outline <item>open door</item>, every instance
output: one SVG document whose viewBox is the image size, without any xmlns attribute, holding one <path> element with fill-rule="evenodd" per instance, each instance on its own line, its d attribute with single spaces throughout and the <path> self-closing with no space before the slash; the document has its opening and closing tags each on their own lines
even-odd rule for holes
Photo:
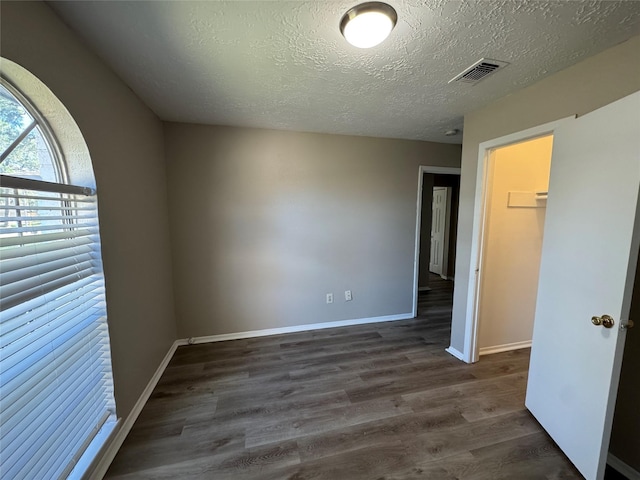
<svg viewBox="0 0 640 480">
<path fill-rule="evenodd" d="M 573 463 L 588 480 L 603 479 L 627 324 L 640 237 L 639 193 L 640 187 L 640 91 L 579 118 L 562 124 L 555 130 L 549 189 L 526 403 L 527 407 Z M 610 329 L 601 318 L 607 314 L 616 322 Z"/>
<path fill-rule="evenodd" d="M 437 186 L 433 188 L 432 207 L 432 219 L 431 232 L 430 255 L 429 271 L 444 277 L 447 273 L 444 269 L 444 262 L 448 260 L 447 254 L 448 250 L 448 227 L 450 210 L 449 209 L 451 189 L 448 187 L 441 187 Z"/>
</svg>

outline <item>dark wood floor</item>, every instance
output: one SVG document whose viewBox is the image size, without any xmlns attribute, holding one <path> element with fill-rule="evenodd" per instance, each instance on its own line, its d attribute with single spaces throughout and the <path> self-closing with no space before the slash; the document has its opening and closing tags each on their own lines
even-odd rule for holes
<svg viewBox="0 0 640 480">
<path fill-rule="evenodd" d="M 525 409 L 524 400 L 529 350 L 490 355 L 469 366 L 444 353 L 449 342 L 452 284 L 433 277 L 432 290 L 421 294 L 417 319 L 189 346 L 179 348 L 108 472 L 107 478 L 246 480 L 305 479 L 355 480 L 462 479 L 567 479 L 582 478 Z"/>
</svg>

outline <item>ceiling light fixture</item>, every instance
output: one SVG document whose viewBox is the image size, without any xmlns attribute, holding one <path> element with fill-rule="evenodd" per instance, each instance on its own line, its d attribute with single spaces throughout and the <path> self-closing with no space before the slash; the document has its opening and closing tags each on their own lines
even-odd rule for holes
<svg viewBox="0 0 640 480">
<path fill-rule="evenodd" d="M 356 6 L 347 11 L 343 17 L 340 24 L 340 31 L 349 43 L 359 48 L 370 48 L 379 44 L 387 38 L 393 29 L 397 21 L 397 15 L 395 10 L 390 5 L 380 2 L 368 2 Z"/>
</svg>

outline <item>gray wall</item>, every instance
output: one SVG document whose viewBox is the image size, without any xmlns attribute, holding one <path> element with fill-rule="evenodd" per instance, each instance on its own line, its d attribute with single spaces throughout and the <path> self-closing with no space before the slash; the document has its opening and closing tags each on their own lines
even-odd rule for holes
<svg viewBox="0 0 640 480">
<path fill-rule="evenodd" d="M 471 269 L 471 248 L 478 152 L 480 143 L 575 114 L 583 115 L 640 89 L 640 35 L 619 45 L 587 59 L 516 93 L 503 98 L 482 109 L 465 116 L 462 158 L 462 167 L 456 269 L 456 285 L 454 297 L 451 346 L 459 351 L 463 351 L 469 281 L 474 279 Z"/>
<path fill-rule="evenodd" d="M 180 337 L 201 336 L 325 322 L 411 313 L 412 307 L 417 189 L 420 165 L 459 166 L 460 146 L 411 141 L 167 123 L 165 128 L 176 305 Z M 336 302 L 327 306 L 324 294 L 332 291 Z M 353 291 L 353 302 L 344 302 L 344 290 Z"/>
<path fill-rule="evenodd" d="M 119 416 L 126 417 L 176 337 L 171 271 L 162 124 L 116 75 L 82 44 L 44 3 L 17 3 L 1 1 L 1 54 L 27 69 L 47 85 L 69 110 L 83 134 L 91 156 L 98 188 L 99 208 L 116 399 Z"/>
</svg>

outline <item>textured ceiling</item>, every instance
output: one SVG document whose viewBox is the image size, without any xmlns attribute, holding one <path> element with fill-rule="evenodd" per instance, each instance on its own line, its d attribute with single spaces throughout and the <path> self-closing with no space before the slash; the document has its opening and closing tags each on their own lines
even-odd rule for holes
<svg viewBox="0 0 640 480">
<path fill-rule="evenodd" d="M 237 1 L 50 2 L 54 10 L 87 42 L 162 119 L 172 121 L 268 128 L 461 143 L 461 136 L 444 137 L 445 130 L 462 127 L 464 114 L 640 33 L 640 1 L 546 1 L 500 0 L 462 1 L 432 0 L 414 1 L 388 0 L 398 13 L 398 24 L 386 42 L 366 51 L 348 45 L 339 32 L 340 18 L 356 1 Z M 483 56 L 506 61 L 511 64 L 475 86 L 447 82 Z"/>
</svg>

